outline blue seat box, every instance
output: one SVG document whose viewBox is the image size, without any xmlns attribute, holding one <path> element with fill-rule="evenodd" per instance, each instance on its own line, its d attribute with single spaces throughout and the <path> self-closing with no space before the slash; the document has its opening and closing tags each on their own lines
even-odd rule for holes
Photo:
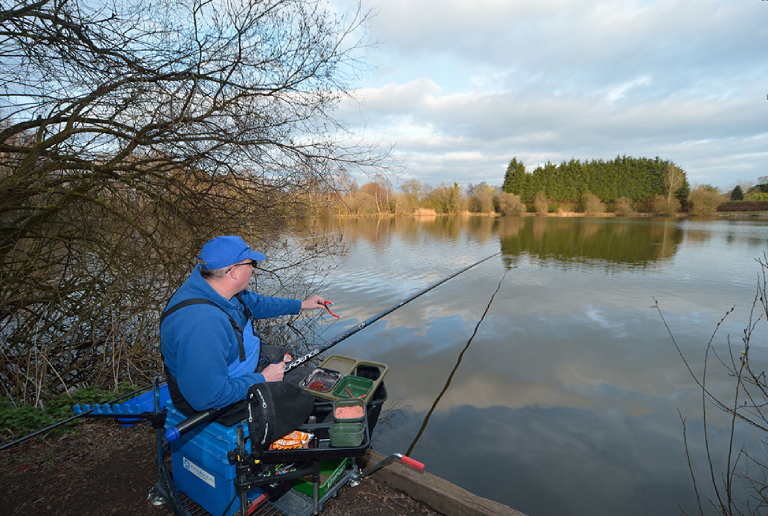
<svg viewBox="0 0 768 516">
<path fill-rule="evenodd" d="M 173 482 L 176 489 L 184 493 L 192 500 L 212 515 L 221 515 L 236 495 L 234 483 L 235 475 L 235 466 L 229 463 L 226 453 L 237 448 L 237 426 L 229 427 L 213 422 L 201 425 L 171 443 L 171 453 Z M 173 427 L 188 417 L 182 414 L 168 401 L 166 405 L 167 413 L 165 428 Z M 239 502 L 235 499 L 226 514 L 231 515 L 239 510 Z M 248 493 L 248 497 L 251 501 L 262 493 L 261 489 L 255 488 Z M 245 436 L 249 435 L 247 425 L 243 424 Z"/>
</svg>

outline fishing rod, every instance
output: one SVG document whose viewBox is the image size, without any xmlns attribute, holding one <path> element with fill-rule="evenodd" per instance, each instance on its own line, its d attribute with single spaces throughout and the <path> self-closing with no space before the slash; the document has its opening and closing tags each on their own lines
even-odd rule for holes
<svg viewBox="0 0 768 516">
<path fill-rule="evenodd" d="M 322 353 L 408 303 L 455 277 L 480 264 L 502 253 L 497 252 L 462 269 L 437 282 L 430 285 L 378 314 L 373 316 L 354 327 L 342 333 L 301 357 L 293 360 L 286 365 L 284 372 L 286 373 Z M 202 423 L 215 419 L 224 408 L 216 408 L 201 412 L 181 422 L 177 426 L 169 428 L 165 433 L 166 441 L 171 442 Z"/>
<path fill-rule="evenodd" d="M 285 370 L 286 373 L 334 346 L 368 326 L 417 298 L 444 283 L 466 271 L 500 254 L 500 251 L 456 272 L 445 278 L 428 286 L 380 313 L 369 318 L 351 329 L 344 332 L 311 351 L 302 357 L 293 360 L 286 365 Z"/>
</svg>

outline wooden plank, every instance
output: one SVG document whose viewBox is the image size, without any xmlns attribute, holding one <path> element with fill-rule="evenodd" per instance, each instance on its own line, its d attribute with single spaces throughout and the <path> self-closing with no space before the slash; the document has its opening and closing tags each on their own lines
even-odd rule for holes
<svg viewBox="0 0 768 516">
<path fill-rule="evenodd" d="M 395 461 L 372 474 L 376 481 L 384 483 L 407 494 L 416 500 L 421 502 L 446 516 L 527 516 L 522 513 L 500 503 L 475 495 L 456 485 L 441 478 L 424 471 L 418 471 L 397 461 Z M 363 470 L 376 464 L 387 457 L 380 453 L 370 449 L 358 461 Z"/>
</svg>

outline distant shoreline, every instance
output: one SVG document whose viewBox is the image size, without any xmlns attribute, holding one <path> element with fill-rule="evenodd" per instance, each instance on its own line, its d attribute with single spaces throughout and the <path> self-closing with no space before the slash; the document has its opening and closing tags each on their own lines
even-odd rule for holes
<svg viewBox="0 0 768 516">
<path fill-rule="evenodd" d="M 687 213 L 677 213 L 673 215 L 643 212 L 637 212 L 630 214 L 619 214 L 615 212 L 590 213 L 566 211 L 543 214 L 528 212 L 518 215 L 504 216 L 497 212 L 483 213 L 465 212 L 456 214 L 440 213 L 414 213 L 394 214 L 390 213 L 368 214 L 335 214 L 334 218 L 400 218 L 431 219 L 439 217 L 516 217 L 531 218 L 535 217 L 574 218 L 656 218 L 660 219 L 671 218 L 680 219 L 684 218 L 709 219 L 731 219 L 744 220 L 757 219 L 761 220 L 768 219 L 768 211 L 730 212 L 718 212 L 710 216 L 694 216 Z"/>
</svg>

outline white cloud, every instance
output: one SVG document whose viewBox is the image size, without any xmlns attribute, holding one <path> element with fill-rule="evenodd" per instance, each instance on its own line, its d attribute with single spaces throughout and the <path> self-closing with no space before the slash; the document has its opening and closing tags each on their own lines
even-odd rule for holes
<svg viewBox="0 0 768 516">
<path fill-rule="evenodd" d="M 395 142 L 410 176 L 435 184 L 446 181 L 501 183 L 507 162 L 516 155 L 531 169 L 543 161 L 611 159 L 618 155 L 670 159 L 687 170 L 689 181 L 729 188 L 737 181 L 765 175 L 768 129 L 765 124 L 768 64 L 763 55 L 768 39 L 768 3 L 673 0 L 561 0 L 504 1 L 500 0 L 391 0 L 378 6 L 378 15 L 370 22 L 371 37 L 380 43 L 368 57 L 379 66 L 355 93 L 362 102 L 357 111 L 342 109 L 341 116 L 351 124 L 375 132 L 385 142 Z"/>
<path fill-rule="evenodd" d="M 618 85 L 611 88 L 607 95 L 607 100 L 612 103 L 625 97 L 628 91 L 630 91 L 637 87 L 649 85 L 652 83 L 652 77 L 644 76 Z"/>
</svg>

